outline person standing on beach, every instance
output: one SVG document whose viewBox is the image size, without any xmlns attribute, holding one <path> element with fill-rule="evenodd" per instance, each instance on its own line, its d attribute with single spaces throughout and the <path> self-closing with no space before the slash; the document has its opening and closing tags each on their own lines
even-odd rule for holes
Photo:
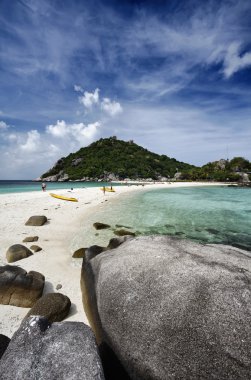
<svg viewBox="0 0 251 380">
<path fill-rule="evenodd" d="M 42 186 L 42 191 L 46 191 L 46 185 L 43 181 Z"/>
<path fill-rule="evenodd" d="M 105 186 L 103 186 L 103 192 L 105 196 Z"/>
</svg>

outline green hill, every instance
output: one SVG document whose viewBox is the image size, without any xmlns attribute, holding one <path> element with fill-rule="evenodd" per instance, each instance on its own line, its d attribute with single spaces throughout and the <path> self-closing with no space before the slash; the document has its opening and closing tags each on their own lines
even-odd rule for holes
<svg viewBox="0 0 251 380">
<path fill-rule="evenodd" d="M 231 160 L 222 159 L 218 161 L 208 163 L 200 168 L 193 168 L 182 173 L 182 179 L 189 180 L 201 180 L 224 181 L 247 181 L 249 177 L 251 170 L 251 163 L 243 157 L 236 157 Z"/>
<path fill-rule="evenodd" d="M 136 144 L 132 141 L 127 142 L 119 140 L 114 136 L 112 137 L 98 140 L 87 147 L 82 148 L 78 151 L 60 159 L 55 166 L 40 177 L 43 179 L 54 176 L 52 180 L 77 180 L 81 179 L 90 180 L 95 180 L 99 179 L 108 180 L 122 179 L 129 178 L 133 179 L 150 178 L 156 180 L 162 177 L 173 177 L 177 171 L 184 172 L 195 167 L 186 163 L 180 162 L 173 158 L 170 158 L 165 155 L 159 155 L 151 152 Z"/>
</svg>

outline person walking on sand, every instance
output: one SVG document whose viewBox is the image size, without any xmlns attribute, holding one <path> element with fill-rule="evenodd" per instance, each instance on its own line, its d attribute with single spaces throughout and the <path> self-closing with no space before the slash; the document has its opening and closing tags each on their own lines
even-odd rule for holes
<svg viewBox="0 0 251 380">
<path fill-rule="evenodd" d="M 46 185 L 43 181 L 42 186 L 42 191 L 46 191 Z"/>
<path fill-rule="evenodd" d="M 105 186 L 103 186 L 103 193 L 105 196 Z"/>
</svg>

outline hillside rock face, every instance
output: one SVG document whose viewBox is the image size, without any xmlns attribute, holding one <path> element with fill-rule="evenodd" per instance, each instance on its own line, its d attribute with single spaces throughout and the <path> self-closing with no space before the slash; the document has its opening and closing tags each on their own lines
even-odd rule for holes
<svg viewBox="0 0 251 380">
<path fill-rule="evenodd" d="M 85 308 L 100 344 L 109 347 L 120 361 L 130 378 L 136 380 L 198 379 L 219 379 L 224 380 L 251 379 L 251 259 L 248 253 L 227 246 L 203 245 L 164 236 L 139 237 L 125 241 L 118 248 L 95 255 L 85 255 L 82 271 L 82 287 Z"/>
<path fill-rule="evenodd" d="M 24 322 L 19 329 L 14 335 L 0 362 L 0 376 L 1 380 L 19 380 L 23 379 L 36 380 L 81 380 L 104 380 L 103 371 L 97 348 L 93 334 L 90 328 L 83 323 L 78 322 L 50 323 L 44 318 L 40 317 L 32 317 Z"/>
</svg>

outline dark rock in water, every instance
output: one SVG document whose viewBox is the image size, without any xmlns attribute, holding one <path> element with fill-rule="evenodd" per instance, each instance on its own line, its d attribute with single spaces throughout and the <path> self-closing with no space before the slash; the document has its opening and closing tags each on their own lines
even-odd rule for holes
<svg viewBox="0 0 251 380">
<path fill-rule="evenodd" d="M 6 336 L 2 334 L 0 334 L 0 360 L 2 356 L 7 348 L 10 341 L 10 340 L 11 339 Z"/>
<path fill-rule="evenodd" d="M 72 256 L 74 258 L 83 258 L 85 254 L 87 248 L 80 248 L 74 252 Z"/>
<path fill-rule="evenodd" d="M 132 232 L 124 229 L 119 229 L 121 230 L 115 230 L 114 233 L 115 235 L 120 236 L 127 236 L 125 235 L 135 236 L 135 233 Z"/>
<path fill-rule="evenodd" d="M 175 233 L 176 236 L 181 236 L 186 234 L 183 232 L 178 231 L 176 232 Z"/>
<path fill-rule="evenodd" d="M 38 315 L 42 316 L 46 318 L 51 322 L 59 322 L 66 318 L 69 313 L 71 305 L 70 299 L 66 296 L 60 293 L 48 293 L 42 297 L 38 300 L 27 314 L 25 318 L 34 315 Z"/>
<path fill-rule="evenodd" d="M 134 237 L 126 235 L 128 236 L 117 237 L 119 238 L 114 238 L 110 239 L 109 243 L 107 247 L 107 249 L 112 249 L 116 248 L 127 240 L 131 239 Z"/>
<path fill-rule="evenodd" d="M 33 253 L 26 247 L 20 244 L 16 244 L 9 247 L 9 248 L 6 253 L 6 257 L 9 264 L 10 263 L 15 262 L 33 255 Z"/>
<path fill-rule="evenodd" d="M 164 226 L 167 228 L 175 228 L 175 226 L 170 224 L 165 224 Z"/>
<path fill-rule="evenodd" d="M 198 227 L 197 226 L 194 230 L 198 232 L 202 232 L 204 230 L 202 228 Z"/>
<path fill-rule="evenodd" d="M 27 237 L 22 241 L 25 242 L 33 242 L 38 241 L 39 237 L 38 239 L 38 236 L 30 236 L 32 237 Z"/>
<path fill-rule="evenodd" d="M 45 216 L 31 216 L 25 224 L 25 225 L 30 226 L 40 226 L 44 225 L 47 221 L 47 217 Z"/>
<path fill-rule="evenodd" d="M 210 233 L 216 235 L 220 233 L 218 230 L 211 228 L 206 228 L 205 230 Z"/>
<path fill-rule="evenodd" d="M 23 269 L 19 267 L 7 265 L 0 267 L 0 304 L 17 306 L 22 307 L 32 307 L 37 300 L 42 296 L 44 285 L 44 276 L 38 272 L 32 271 L 28 273 Z"/>
<path fill-rule="evenodd" d="M 0 362 L 0 376 L 1 380 L 78 380 L 104 380 L 104 375 L 94 336 L 90 328 L 82 322 L 67 322 L 50 324 L 45 318 L 37 317 L 32 317 L 22 323 L 19 329 L 14 335 Z"/>
<path fill-rule="evenodd" d="M 119 224 L 116 224 L 115 227 L 117 228 L 121 228 L 132 229 L 132 227 Z"/>
<path fill-rule="evenodd" d="M 62 285 L 61 284 L 57 284 L 56 289 L 57 290 L 61 289 L 62 287 Z"/>
<path fill-rule="evenodd" d="M 235 242 L 231 244 L 232 246 L 243 250 L 251 251 L 251 245 L 246 244 L 248 245 L 241 243 L 237 243 Z"/>
<path fill-rule="evenodd" d="M 103 223 L 99 222 L 95 222 L 93 225 L 93 227 L 97 230 L 106 229 L 111 227 L 110 225 Z"/>
<path fill-rule="evenodd" d="M 116 355 L 131 379 L 137 380 L 176 379 L 219 379 L 223 380 L 250 379 L 251 371 L 251 318 L 250 313 L 251 291 L 251 256 L 246 252 L 241 252 L 229 246 L 215 245 L 205 245 L 166 236 L 143 237 L 128 240 L 117 248 L 100 254 L 92 258 L 85 257 L 83 261 L 81 284 L 85 309 L 100 344 L 105 345 Z"/>
<path fill-rule="evenodd" d="M 39 246 L 37 245 L 33 245 L 29 248 L 35 252 L 38 252 L 42 250 L 43 249 Z"/>
</svg>

